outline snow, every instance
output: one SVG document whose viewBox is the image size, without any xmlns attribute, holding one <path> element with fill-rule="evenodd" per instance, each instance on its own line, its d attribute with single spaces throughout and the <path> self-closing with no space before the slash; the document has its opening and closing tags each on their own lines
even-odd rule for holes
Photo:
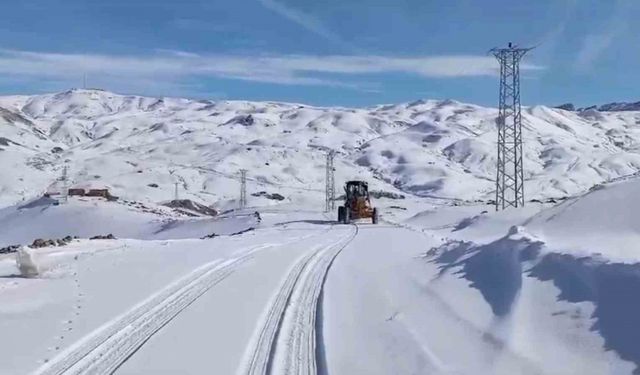
<svg viewBox="0 0 640 375">
<path fill-rule="evenodd" d="M 543 239 L 550 247 L 579 256 L 599 254 L 609 260 L 630 263 L 638 263 L 638 243 L 640 243 L 640 215 L 634 207 L 638 206 L 638 200 L 636 192 L 640 189 L 640 180 L 635 179 L 630 181 L 616 183 L 598 187 L 585 195 L 571 199 L 553 208 L 534 216 L 525 223 L 527 229 L 533 234 Z"/>
<path fill-rule="evenodd" d="M 459 294 L 475 288 L 491 310 L 486 321 L 478 320 L 481 309 L 473 308 L 474 316 L 480 327 L 491 326 L 492 332 L 510 348 L 531 360 L 545 373 L 630 373 L 635 371 L 640 355 L 635 344 L 640 337 L 635 316 L 640 309 L 634 297 L 640 284 L 640 268 L 634 246 L 637 242 L 637 222 L 634 211 L 628 208 L 634 203 L 633 192 L 637 190 L 638 178 L 628 178 L 595 188 L 591 191 L 553 206 L 541 205 L 496 213 L 478 213 L 481 207 L 446 207 L 421 213 L 410 218 L 406 223 L 427 228 L 428 232 L 448 238 L 446 245 L 433 247 L 427 254 L 430 263 L 438 264 L 438 273 L 434 280 L 441 284 L 434 290 L 455 306 L 452 310 L 458 312 L 468 310 Z M 576 363 L 587 364 L 584 368 L 574 367 Z M 507 230 L 503 229 L 508 223 L 516 224 Z"/>
<path fill-rule="evenodd" d="M 6 170 L 15 171 L 0 182 L 0 204 L 7 205 L 34 198 L 47 190 L 60 190 L 64 187 L 58 180 L 65 165 L 69 168 L 69 186 L 109 187 L 113 194 L 130 200 L 155 202 L 171 199 L 176 181 L 183 197 L 210 204 L 217 204 L 236 198 L 239 168 L 248 168 L 253 191 L 281 192 L 289 200 L 301 203 L 310 200 L 309 190 L 322 192 L 325 149 L 330 148 L 338 151 L 336 163 L 338 179 L 363 178 L 371 181 L 373 189 L 463 200 L 491 200 L 493 187 L 496 110 L 453 101 L 428 101 L 354 109 L 314 107 L 287 103 L 224 101 L 219 102 L 125 96 L 103 91 L 74 89 L 66 92 L 26 97 L 1 97 L 0 136 L 14 142 L 2 147 L 0 165 Z M 539 106 L 524 109 L 526 178 L 529 198 L 564 197 L 584 192 L 596 184 L 638 171 L 640 166 L 638 150 L 640 112 L 571 112 Z M 273 203 L 263 198 L 255 198 L 258 205 Z M 320 208 L 321 196 L 313 199 Z"/>
<path fill-rule="evenodd" d="M 527 206 L 494 212 L 495 109 L 452 101 L 421 100 L 410 103 L 362 108 L 326 108 L 275 102 L 215 101 L 125 96 L 104 91 L 78 89 L 46 95 L 0 97 L 0 165 L 7 173 L 0 182 L 0 246 L 21 245 L 16 254 L 0 254 L 0 334 L 3 346 L 0 373 L 71 374 L 91 373 L 350 374 L 632 374 L 639 367 L 640 268 L 636 245 L 640 240 L 635 194 L 640 188 L 639 112 L 569 111 L 538 106 L 524 108 Z M 380 224 L 337 225 L 334 212 L 323 214 L 326 150 L 335 149 L 337 192 L 345 180 L 364 179 L 386 198 L 372 199 L 381 214 Z M 180 199 L 190 199 L 222 213 L 214 217 L 190 216 L 162 204 L 174 198 L 176 182 Z M 121 199 L 43 196 L 44 192 L 63 192 L 67 187 L 106 188 Z M 249 208 L 237 210 L 240 168 L 247 168 Z M 27 246 L 37 238 L 52 239 L 77 235 L 68 245 L 33 249 Z M 112 233 L 117 239 L 91 240 L 87 238 Z M 66 165 L 70 181 L 59 180 Z M 285 197 L 282 201 L 267 198 L 275 192 Z"/>
<path fill-rule="evenodd" d="M 71 197 L 66 204 L 54 205 L 52 199 L 39 199 L 23 205 L 8 207 L 0 210 L 0 246 L 19 244 L 31 244 L 36 238 L 61 238 L 69 235 L 87 238 L 98 235 L 112 234 L 118 238 L 141 239 L 180 239 L 199 238 L 213 234 L 221 235 L 235 233 L 257 226 L 256 217 L 251 213 L 229 216 L 224 215 L 211 218 L 184 218 L 164 206 L 150 205 L 143 207 L 124 203 L 108 202 L 99 198 L 81 198 Z"/>
<path fill-rule="evenodd" d="M 637 357 L 626 355 L 624 361 L 616 352 L 607 350 L 616 345 L 621 349 L 620 342 L 605 341 L 602 336 L 607 337 L 609 326 L 602 314 L 602 302 L 597 300 L 567 300 L 559 284 L 547 282 L 574 272 L 589 274 L 590 270 L 568 269 L 553 273 L 550 278 L 540 277 L 538 269 L 543 269 L 546 259 L 540 248 L 544 244 L 524 237 L 514 230 L 512 234 L 484 246 L 451 244 L 448 249 L 430 259 L 440 265 L 434 280 L 434 292 L 451 305 L 451 310 L 466 317 L 469 311 L 473 312 L 466 320 L 491 337 L 502 347 L 507 348 L 542 373 L 631 373 L 635 367 L 629 360 L 637 361 Z M 588 288 L 591 282 L 580 277 L 570 281 L 569 288 Z M 598 293 L 619 293 L 610 285 L 598 285 Z M 480 302 L 476 293 L 462 300 L 459 292 L 469 293 L 470 288 L 477 290 L 482 298 Z M 471 301 L 490 308 L 468 307 Z M 628 332 L 629 336 L 637 337 L 636 333 Z"/>
</svg>

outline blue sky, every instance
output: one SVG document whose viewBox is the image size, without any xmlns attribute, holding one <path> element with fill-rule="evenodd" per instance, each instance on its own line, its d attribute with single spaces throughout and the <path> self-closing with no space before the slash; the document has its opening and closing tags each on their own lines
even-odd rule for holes
<svg viewBox="0 0 640 375">
<path fill-rule="evenodd" d="M 325 105 L 359 106 L 410 101 L 420 98 L 453 99 L 485 105 L 495 105 L 497 98 L 496 64 L 486 51 L 511 41 L 528 46 L 538 46 L 523 62 L 523 103 L 557 105 L 568 101 L 581 105 L 618 101 L 640 100 L 640 13 L 640 0 L 439 0 L 212 0 L 167 1 L 163 0 L 5 0 L 0 15 L 0 94 L 52 92 L 80 86 L 86 73 L 89 85 L 121 93 L 219 99 L 275 100 Z"/>
</svg>

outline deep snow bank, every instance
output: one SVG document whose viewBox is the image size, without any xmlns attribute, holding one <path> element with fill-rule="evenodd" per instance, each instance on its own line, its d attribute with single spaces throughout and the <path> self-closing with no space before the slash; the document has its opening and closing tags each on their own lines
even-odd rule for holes
<svg viewBox="0 0 640 375">
<path fill-rule="evenodd" d="M 538 335 L 550 335 L 555 345 L 561 345 L 578 357 L 616 353 L 593 361 L 606 368 L 593 373 L 640 373 L 640 305 L 637 298 L 640 292 L 640 214 L 637 210 L 640 178 L 629 178 L 613 183 L 596 187 L 587 193 L 546 209 L 540 207 L 494 213 L 477 213 L 482 207 L 453 207 L 423 212 L 407 221 L 416 225 L 431 226 L 431 230 L 452 239 L 446 244 L 428 252 L 428 259 L 439 266 L 438 280 L 456 285 L 448 293 L 458 294 L 469 287 L 481 296 L 498 326 L 511 322 L 519 341 L 539 343 L 527 349 L 530 354 L 540 350 Z M 513 228 L 503 237 L 495 237 L 497 230 L 509 222 L 522 224 Z M 531 331 L 525 327 L 532 326 L 555 327 L 556 332 L 544 332 L 543 328 Z M 527 213 L 534 216 L 524 218 Z"/>
<path fill-rule="evenodd" d="M 640 259 L 640 198 L 640 179 L 635 178 L 627 181 L 597 187 L 585 195 L 571 199 L 550 209 L 544 210 L 524 223 L 528 231 L 543 239 L 549 247 L 562 252 L 569 252 L 579 255 L 590 255 L 596 253 L 607 259 L 616 261 L 634 263 Z"/>
<path fill-rule="evenodd" d="M 140 239 L 175 239 L 198 238 L 213 234 L 224 235 L 240 232 L 256 226 L 259 222 L 252 212 L 241 214 L 230 214 L 212 218 L 187 218 L 173 213 L 170 209 L 157 206 L 150 208 L 140 208 L 135 205 L 131 206 L 113 202 L 107 202 L 100 199 L 70 199 L 67 204 L 54 205 L 54 200 L 43 198 L 21 205 L 0 209 L 0 246 L 19 244 L 29 244 L 37 238 L 59 238 L 69 235 L 84 238 L 111 233 L 119 238 Z"/>
<path fill-rule="evenodd" d="M 495 327 L 510 326 L 506 340 L 504 329 L 499 329 L 496 335 L 517 347 L 530 347 L 526 356 L 542 351 L 538 337 L 551 336 L 550 342 L 581 358 L 599 353 L 599 360 L 594 357 L 588 359 L 609 370 L 605 373 L 637 373 L 640 369 L 640 306 L 637 298 L 640 287 L 640 264 L 610 263 L 600 258 L 580 257 L 553 252 L 541 241 L 527 234 L 523 228 L 513 227 L 507 236 L 485 245 L 477 245 L 471 242 L 454 241 L 428 252 L 428 259 L 438 265 L 440 270 L 438 277 L 443 279 L 458 278 L 465 280 L 471 288 L 477 290 L 492 312 Z M 569 326 L 555 331 L 542 331 L 528 330 L 529 326 L 561 326 L 569 321 Z M 466 288 L 466 284 L 458 284 L 457 288 Z M 630 366 L 624 362 L 636 364 Z"/>
</svg>

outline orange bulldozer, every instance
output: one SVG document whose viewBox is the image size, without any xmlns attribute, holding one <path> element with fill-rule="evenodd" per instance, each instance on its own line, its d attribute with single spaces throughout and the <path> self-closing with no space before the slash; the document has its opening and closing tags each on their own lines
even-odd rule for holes
<svg viewBox="0 0 640 375">
<path fill-rule="evenodd" d="M 347 224 L 354 220 L 369 218 L 371 218 L 373 224 L 378 224 L 378 213 L 376 208 L 372 207 L 369 194 L 368 183 L 363 181 L 348 181 L 345 186 L 345 202 L 343 206 L 338 207 L 338 220 L 340 223 Z"/>
</svg>

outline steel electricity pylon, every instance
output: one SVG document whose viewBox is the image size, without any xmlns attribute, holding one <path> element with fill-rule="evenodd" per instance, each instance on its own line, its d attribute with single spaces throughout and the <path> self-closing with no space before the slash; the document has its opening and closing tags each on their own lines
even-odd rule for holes
<svg viewBox="0 0 640 375">
<path fill-rule="evenodd" d="M 245 169 L 241 169 L 240 172 L 241 176 L 240 197 L 240 208 L 245 208 L 247 204 L 246 185 L 247 170 Z"/>
<path fill-rule="evenodd" d="M 507 48 L 495 48 L 490 51 L 500 63 L 500 78 L 499 111 L 497 120 L 498 134 L 497 168 L 496 185 L 496 210 L 502 210 L 509 207 L 524 207 L 524 179 L 522 133 L 522 123 L 520 89 L 520 62 L 522 58 L 532 48 L 520 48 L 510 43 Z"/>
<path fill-rule="evenodd" d="M 61 196 L 61 202 L 66 203 L 68 202 L 68 191 L 69 187 L 68 180 L 68 166 L 64 165 L 62 172 L 62 175 L 60 179 L 61 183 L 61 189 L 62 191 L 60 192 Z"/>
<path fill-rule="evenodd" d="M 335 151 L 331 150 L 327 153 L 326 160 L 326 185 L 325 190 L 326 194 L 325 199 L 325 212 L 332 212 L 335 208 L 335 172 L 334 163 Z"/>
</svg>

